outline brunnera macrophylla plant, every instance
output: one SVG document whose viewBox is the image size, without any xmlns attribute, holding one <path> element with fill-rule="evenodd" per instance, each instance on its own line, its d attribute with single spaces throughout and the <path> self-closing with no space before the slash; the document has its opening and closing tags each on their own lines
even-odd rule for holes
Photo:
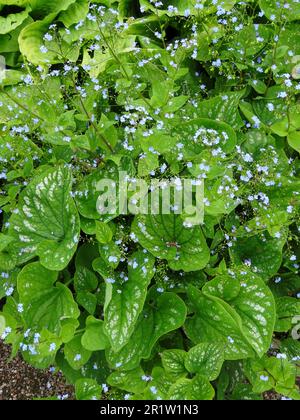
<svg viewBox="0 0 300 420">
<path fill-rule="evenodd" d="M 298 1 L 172 0 L 168 1 L 136 0 L 68 0 L 47 2 L 43 0 L 0 0 L 0 37 L 1 71 L 0 110 L 0 197 L 1 219 L 0 250 L 0 336 L 12 349 L 12 357 L 20 351 L 27 362 L 38 368 L 54 367 L 63 371 L 68 381 L 74 384 L 77 399 L 261 400 L 266 392 L 274 391 L 283 399 L 299 399 L 300 321 L 299 239 L 300 161 L 300 6 Z M 170 204 L 170 212 L 123 212 L 121 202 L 111 214 L 99 213 L 99 183 L 108 179 L 119 193 L 121 171 L 131 185 L 128 197 L 129 204 L 138 205 L 134 186 L 140 179 L 150 186 L 154 179 L 164 183 L 173 179 L 180 192 L 183 179 L 203 183 L 202 210 L 195 224 L 187 222 L 187 213 Z"/>
</svg>

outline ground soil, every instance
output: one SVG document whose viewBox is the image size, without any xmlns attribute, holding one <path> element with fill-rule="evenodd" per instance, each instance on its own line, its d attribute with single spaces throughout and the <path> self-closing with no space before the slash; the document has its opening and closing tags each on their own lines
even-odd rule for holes
<svg viewBox="0 0 300 420">
<path fill-rule="evenodd" d="M 67 385 L 63 377 L 60 373 L 56 374 L 51 373 L 50 370 L 43 371 L 35 369 L 27 365 L 19 356 L 12 360 L 8 361 L 10 354 L 10 349 L 0 341 L 0 400 L 29 400 L 41 398 L 46 398 L 57 397 L 61 399 L 73 399 L 73 388 Z"/>
</svg>

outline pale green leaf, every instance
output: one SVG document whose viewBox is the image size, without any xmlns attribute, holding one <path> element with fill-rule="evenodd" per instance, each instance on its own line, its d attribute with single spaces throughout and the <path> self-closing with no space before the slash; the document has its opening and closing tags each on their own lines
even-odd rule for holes
<svg viewBox="0 0 300 420">
<path fill-rule="evenodd" d="M 60 21 L 68 28 L 74 24 L 79 22 L 83 20 L 86 16 L 88 14 L 89 8 L 89 3 L 85 0 L 78 0 L 74 2 L 72 2 L 68 8 L 60 13 L 58 19 Z"/>
<path fill-rule="evenodd" d="M 28 6 L 25 10 L 22 10 L 18 13 L 12 13 L 5 17 L 0 16 L 0 34 L 2 35 L 7 34 L 11 32 L 18 27 L 28 18 L 30 9 Z"/>
<path fill-rule="evenodd" d="M 82 337 L 81 342 L 83 347 L 87 350 L 92 351 L 96 351 L 103 350 L 109 347 L 109 341 L 107 335 L 105 334 L 103 321 L 97 319 L 92 316 L 89 316 L 86 321 L 86 329 Z"/>
</svg>

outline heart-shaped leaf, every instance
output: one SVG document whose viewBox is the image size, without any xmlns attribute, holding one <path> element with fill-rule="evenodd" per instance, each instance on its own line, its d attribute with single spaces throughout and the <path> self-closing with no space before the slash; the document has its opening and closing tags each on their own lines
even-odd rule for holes
<svg viewBox="0 0 300 420">
<path fill-rule="evenodd" d="M 266 238 L 255 236 L 248 238 L 238 238 L 231 250 L 233 259 L 238 266 L 243 263 L 251 266 L 260 277 L 267 281 L 273 276 L 277 274 L 282 262 L 282 251 L 285 241 L 281 239 L 270 238 L 268 234 Z"/>
<path fill-rule="evenodd" d="M 65 345 L 64 349 L 65 357 L 70 366 L 75 370 L 78 370 L 84 366 L 89 360 L 91 358 L 92 352 L 84 348 L 81 342 L 82 340 L 82 335 L 77 335 L 69 342 Z"/>
<path fill-rule="evenodd" d="M 225 360 L 237 360 L 251 357 L 255 354 L 243 333 L 241 319 L 231 306 L 227 304 L 219 298 L 204 295 L 194 287 L 189 286 L 189 296 L 194 308 L 195 313 L 192 318 L 188 318 L 185 327 L 186 334 L 195 344 L 203 342 L 214 343 L 222 343 L 224 346 Z"/>
<path fill-rule="evenodd" d="M 233 151 L 237 143 L 237 139 L 236 134 L 232 127 L 226 123 L 203 118 L 197 119 L 181 124 L 179 129 L 182 134 L 184 145 L 183 154 L 186 160 L 191 160 L 198 159 L 200 154 L 204 151 L 210 151 L 219 155 L 230 153 Z"/>
<path fill-rule="evenodd" d="M 238 281 L 240 286 L 239 294 L 228 301 L 226 295 L 220 296 L 221 290 L 219 286 L 224 280 L 223 276 L 219 276 L 209 283 L 203 288 L 203 293 L 212 296 L 219 296 L 227 301 L 240 317 L 242 322 L 242 327 L 243 333 L 254 350 L 260 356 L 267 352 L 271 344 L 276 316 L 275 300 L 271 291 L 261 278 L 250 272 L 240 269 L 230 277 L 226 277 L 225 282 L 229 283 L 228 288 L 232 282 Z"/>
<path fill-rule="evenodd" d="M 212 400 L 215 395 L 214 389 L 207 379 L 204 376 L 198 375 L 192 379 L 181 379 L 176 382 L 170 389 L 168 397 L 171 400 L 199 400 L 203 401 L 208 400 Z"/>
<path fill-rule="evenodd" d="M 92 316 L 89 316 L 86 321 L 86 329 L 82 337 L 81 341 L 82 345 L 86 350 L 91 351 L 96 351 L 103 350 L 109 347 L 109 341 L 104 331 L 104 324 L 102 320 L 97 319 Z"/>
<path fill-rule="evenodd" d="M 31 182 L 21 195 L 17 209 L 12 216 L 10 220 L 10 235 L 16 239 L 16 248 L 20 250 L 17 260 L 21 263 L 29 260 L 36 256 L 40 257 L 41 264 L 48 269 L 58 271 L 62 270 L 68 265 L 76 250 L 80 234 L 80 223 L 77 211 L 71 195 L 72 177 L 70 170 L 63 166 L 58 166 L 60 167 L 48 169 L 36 177 Z"/>
<path fill-rule="evenodd" d="M 160 337 L 182 326 L 186 317 L 186 307 L 184 303 L 176 294 L 170 293 L 165 293 L 157 299 L 156 307 L 147 306 L 141 315 L 130 340 L 121 351 L 115 353 L 111 350 L 107 352 L 107 358 L 111 366 L 117 369 L 126 371 L 136 368 L 139 364 L 141 359 L 145 359 L 149 358 L 153 347 Z"/>
<path fill-rule="evenodd" d="M 178 271 L 181 270 L 189 272 L 201 270 L 208 264 L 210 257 L 210 252 L 200 226 L 196 226 L 189 228 L 185 227 L 183 220 L 179 215 L 170 214 L 172 215 L 140 215 L 135 218 L 133 225 L 133 232 L 137 237 L 140 244 L 158 258 L 167 260 L 171 269 Z"/>
<path fill-rule="evenodd" d="M 214 343 L 200 343 L 200 344 L 190 349 L 187 355 L 185 362 L 185 366 L 187 370 L 191 373 L 196 373 L 208 378 L 209 381 L 212 381 L 218 378 L 224 361 L 224 347 L 222 344 Z"/>
<path fill-rule="evenodd" d="M 187 371 L 185 367 L 185 363 L 187 355 L 187 353 L 183 350 L 175 349 L 173 350 L 167 350 L 163 352 L 161 356 L 162 360 L 162 364 L 167 374 L 168 373 L 172 377 L 179 378 L 183 376 L 183 377 L 187 375 Z"/>
<path fill-rule="evenodd" d="M 61 321 L 68 318 L 77 319 L 80 314 L 78 307 L 73 298 L 71 291 L 62 283 L 56 283 L 58 277 L 58 273 L 46 269 L 38 263 L 33 263 L 25 266 L 18 276 L 18 290 L 20 301 L 24 306 L 24 318 L 27 325 L 33 328 L 45 328 L 52 332 L 59 332 L 61 327 Z"/>
</svg>

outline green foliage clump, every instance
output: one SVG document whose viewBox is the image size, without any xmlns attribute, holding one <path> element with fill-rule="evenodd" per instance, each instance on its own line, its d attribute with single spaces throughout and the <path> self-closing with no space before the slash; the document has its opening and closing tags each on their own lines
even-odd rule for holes
<svg viewBox="0 0 300 420">
<path fill-rule="evenodd" d="M 274 391 L 283 398 L 300 399 L 298 386 L 300 351 L 299 337 L 300 309 L 299 249 L 300 205 L 300 5 L 292 0 L 166 0 L 155 2 L 151 0 L 0 0 L 0 54 L 6 62 L 6 70 L 0 73 L 0 337 L 12 346 L 13 357 L 20 351 L 27 362 L 38 368 L 57 367 L 75 387 L 77 399 L 123 398 L 127 399 L 218 400 L 262 399 L 265 392 Z M 204 180 L 204 213 L 201 225 L 189 226 L 184 215 L 172 214 L 100 215 L 97 209 L 97 183 L 109 177 L 119 188 L 119 171 L 128 172 L 131 181 L 185 179 Z"/>
</svg>

